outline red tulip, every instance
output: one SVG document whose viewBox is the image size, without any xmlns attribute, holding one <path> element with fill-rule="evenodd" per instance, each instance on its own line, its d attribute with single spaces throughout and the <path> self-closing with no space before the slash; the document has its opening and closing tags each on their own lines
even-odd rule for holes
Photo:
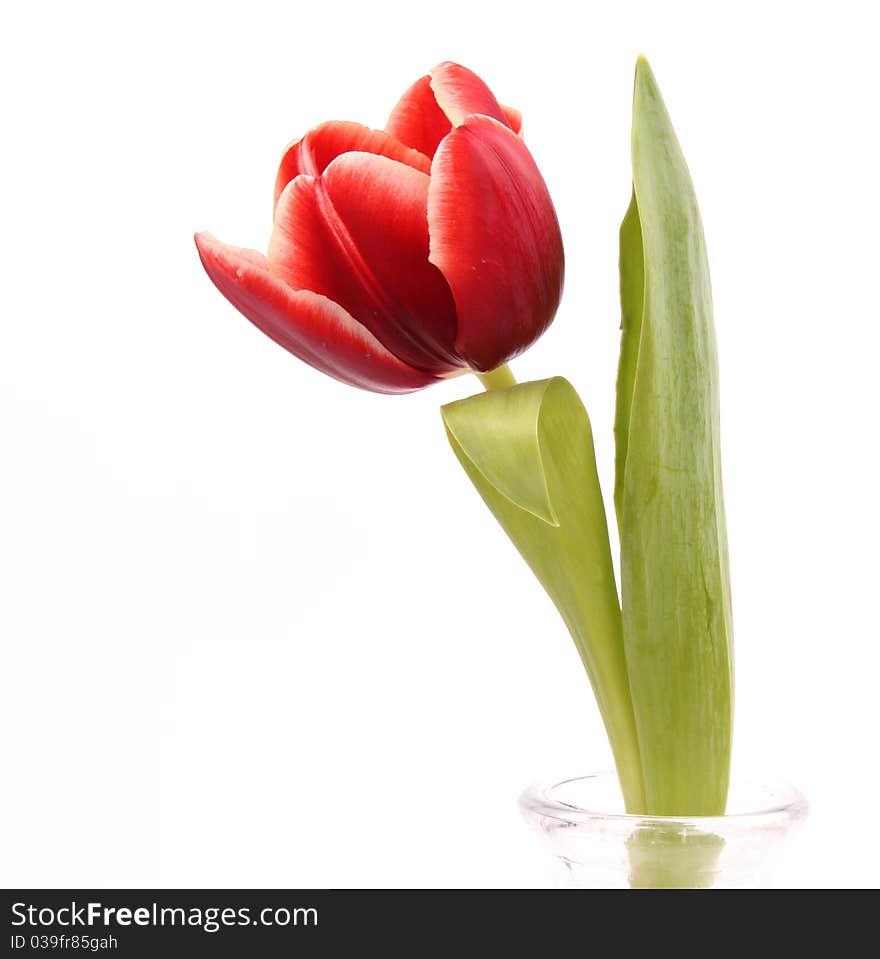
<svg viewBox="0 0 880 959">
<path fill-rule="evenodd" d="M 277 178 L 274 226 L 267 256 L 223 244 L 207 234 L 195 235 L 201 260 L 212 281 L 235 307 L 279 344 L 314 367 L 346 383 L 385 394 L 414 391 L 463 370 L 491 371 L 530 346 L 550 324 L 561 297 L 564 256 L 558 223 L 545 183 L 519 134 L 520 114 L 499 104 L 482 80 L 461 66 L 446 61 L 412 85 L 394 108 L 385 131 L 375 131 L 354 123 L 331 121 L 316 127 L 286 149 Z"/>
</svg>

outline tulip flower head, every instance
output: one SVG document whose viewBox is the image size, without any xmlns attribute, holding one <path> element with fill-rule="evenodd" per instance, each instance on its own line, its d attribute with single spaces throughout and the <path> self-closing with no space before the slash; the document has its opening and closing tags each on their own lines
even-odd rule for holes
<svg viewBox="0 0 880 959">
<path fill-rule="evenodd" d="M 383 132 L 349 122 L 331 121 L 318 126 L 286 148 L 276 180 L 274 225 L 267 255 L 223 244 L 207 233 L 196 234 L 196 245 L 208 275 L 223 295 L 263 332 L 305 362 L 342 382 L 379 393 L 409 393 L 463 371 L 490 372 L 530 346 L 552 322 L 562 292 L 563 254 L 559 225 L 546 185 L 520 135 L 519 112 L 500 105 L 484 82 L 466 68 L 446 61 L 411 86 L 396 105 Z"/>
</svg>

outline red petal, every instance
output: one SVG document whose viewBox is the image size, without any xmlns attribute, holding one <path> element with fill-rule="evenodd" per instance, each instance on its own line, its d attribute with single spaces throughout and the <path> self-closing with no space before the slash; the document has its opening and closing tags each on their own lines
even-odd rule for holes
<svg viewBox="0 0 880 959">
<path fill-rule="evenodd" d="M 439 143 L 451 129 L 451 123 L 438 105 L 431 88 L 431 77 L 425 76 L 416 81 L 404 94 L 394 108 L 385 128 L 388 133 L 400 141 L 429 157 L 433 156 Z"/>
<path fill-rule="evenodd" d="M 195 240 L 203 266 L 220 292 L 255 325 L 280 345 L 315 368 L 345 383 L 379 393 L 403 393 L 415 391 L 437 381 L 434 377 L 408 366 L 390 353 L 343 309 L 325 297 L 306 291 L 296 292 L 270 273 L 266 259 L 256 252 L 225 245 L 208 234 L 197 234 Z"/>
<path fill-rule="evenodd" d="M 431 242 L 431 261 L 441 269 L 453 292 L 459 320 L 455 349 L 474 369 L 489 371 L 528 347 L 550 324 L 562 294 L 563 250 L 557 218 L 545 184 L 523 141 L 505 126 L 487 117 L 471 116 L 444 139 L 433 161 L 428 207 Z"/>
<path fill-rule="evenodd" d="M 472 115 L 482 115 L 491 117 L 506 125 L 507 121 L 502 108 L 488 86 L 475 73 L 456 63 L 445 61 L 430 71 L 431 87 L 437 103 L 454 127 L 464 122 L 465 118 Z"/>
<path fill-rule="evenodd" d="M 376 131 L 355 123 L 344 121 L 329 121 L 311 130 L 288 147 L 282 159 L 276 180 L 275 193 L 275 205 L 286 184 L 302 173 L 318 177 L 336 157 L 346 152 L 366 152 L 397 160 L 425 173 L 430 172 L 430 161 L 428 157 L 408 147 L 385 131 Z"/>
<path fill-rule="evenodd" d="M 388 350 L 408 364 L 438 375 L 463 367 L 453 348 L 457 325 L 453 300 L 443 275 L 430 263 L 427 215 L 428 175 L 393 160 L 364 153 L 347 153 L 335 159 L 318 179 L 303 175 L 289 184 L 279 200 L 269 252 L 270 269 L 295 289 L 307 289 L 331 298 L 374 334 Z"/>
<path fill-rule="evenodd" d="M 406 91 L 392 112 L 385 130 L 402 142 L 431 158 L 444 136 L 469 115 L 478 114 L 490 116 L 512 127 L 518 113 L 514 110 L 510 117 L 498 102 L 486 84 L 473 72 L 457 64 L 447 61 L 435 67 L 429 75 L 418 80 Z"/>
<path fill-rule="evenodd" d="M 516 134 L 521 135 L 522 131 L 522 114 L 517 108 L 502 104 L 500 109 L 503 111 L 506 123 Z"/>
</svg>

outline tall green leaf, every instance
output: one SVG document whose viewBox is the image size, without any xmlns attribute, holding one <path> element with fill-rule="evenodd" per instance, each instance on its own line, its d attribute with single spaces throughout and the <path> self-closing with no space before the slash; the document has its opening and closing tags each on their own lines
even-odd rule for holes
<svg viewBox="0 0 880 959">
<path fill-rule="evenodd" d="M 620 263 L 623 322 L 615 430 L 617 453 L 615 499 L 621 542 L 623 636 L 646 792 L 646 812 L 657 815 L 712 815 L 724 812 L 728 785 L 732 723 L 732 623 L 720 462 L 718 372 L 709 273 L 703 231 L 691 178 L 652 71 L 643 58 L 636 66 L 632 131 L 633 198 L 621 228 Z"/>
<path fill-rule="evenodd" d="M 638 741 L 627 676 L 620 611 L 608 537 L 605 511 L 597 474 L 590 421 L 578 395 L 567 381 L 559 377 L 481 394 L 444 406 L 442 412 L 450 443 L 473 484 L 553 600 L 566 623 L 589 675 L 612 747 L 627 808 L 633 812 L 643 811 L 644 801 Z"/>
</svg>

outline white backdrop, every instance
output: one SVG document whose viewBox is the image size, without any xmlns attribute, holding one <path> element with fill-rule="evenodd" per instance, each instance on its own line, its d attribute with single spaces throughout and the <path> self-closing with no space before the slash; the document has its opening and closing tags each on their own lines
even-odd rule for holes
<svg viewBox="0 0 880 959">
<path fill-rule="evenodd" d="M 230 243 L 266 248 L 276 164 L 287 141 L 323 119 L 352 119 L 380 127 L 403 88 L 442 58 L 466 63 L 525 115 L 525 134 L 556 201 L 567 249 L 566 295 L 554 326 L 514 368 L 521 380 L 562 373 L 577 386 L 592 416 L 604 489 L 611 492 L 613 396 L 618 344 L 617 229 L 630 196 L 628 138 L 634 57 L 649 55 L 698 186 L 712 264 L 721 365 L 724 469 L 732 561 L 738 671 L 736 766 L 797 782 L 812 801 L 812 817 L 777 876 L 786 885 L 875 885 L 880 840 L 865 818 L 880 789 L 876 758 L 878 649 L 877 574 L 878 125 L 872 4 L 538 3 L 212 3 L 24 4 L 5 14 L 0 56 L 4 104 L 2 171 L 3 348 L 0 352 L 0 623 L 3 657 L 0 883 L 9 886 L 527 886 L 547 883 L 544 855 L 517 815 L 517 792 L 532 778 L 608 767 L 611 758 L 579 659 L 553 608 L 470 486 L 443 438 L 438 405 L 479 390 L 471 376 L 407 397 L 382 397 L 348 389 L 302 365 L 252 328 L 215 291 L 199 265 L 191 233 L 206 228 Z"/>
</svg>

